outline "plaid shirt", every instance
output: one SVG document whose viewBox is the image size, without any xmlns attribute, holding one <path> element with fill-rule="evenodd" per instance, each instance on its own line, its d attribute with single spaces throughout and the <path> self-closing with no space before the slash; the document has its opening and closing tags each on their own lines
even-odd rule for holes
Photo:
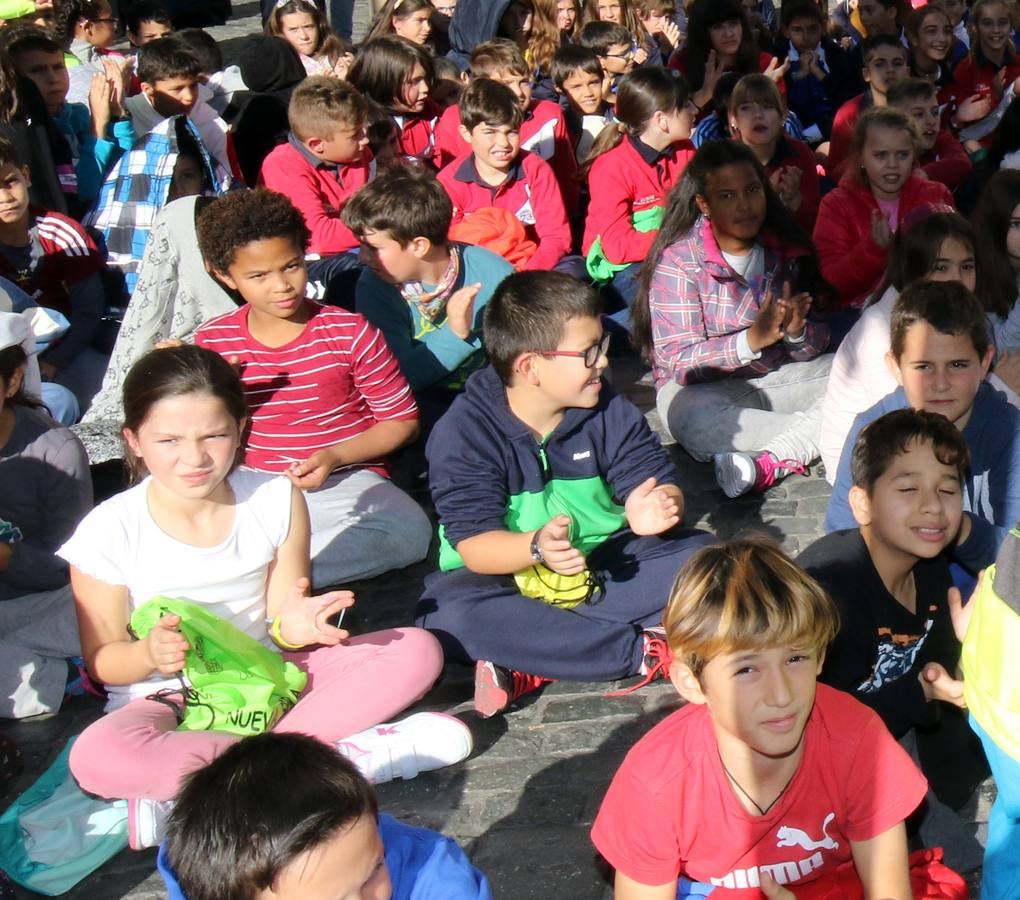
<svg viewBox="0 0 1020 900">
<path fill-rule="evenodd" d="M 745 364 L 738 354 L 738 336 L 754 323 L 764 297 L 770 290 L 779 295 L 786 280 L 796 289 L 799 271 L 798 259 L 811 251 L 785 244 L 762 231 L 758 238 L 765 251 L 764 275 L 757 284 L 749 284 L 732 269 L 723 257 L 708 222 L 700 217 L 690 231 L 666 249 L 653 274 L 648 290 L 653 340 L 653 375 L 657 388 L 672 379 L 681 384 L 711 381 L 733 374 L 747 377 L 772 371 L 788 360 L 806 361 L 820 354 L 828 346 L 828 325 L 809 320 L 802 342 L 781 341 L 763 349 L 757 358 Z"/>
</svg>

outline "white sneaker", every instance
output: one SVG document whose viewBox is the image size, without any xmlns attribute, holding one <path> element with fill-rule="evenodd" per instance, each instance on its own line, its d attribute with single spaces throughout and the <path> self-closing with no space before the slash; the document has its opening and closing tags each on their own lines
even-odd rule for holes
<svg viewBox="0 0 1020 900">
<path fill-rule="evenodd" d="M 714 470 L 717 483 L 727 497 L 734 498 L 746 493 L 753 488 L 758 477 L 758 472 L 754 458 L 751 454 L 739 452 L 728 452 L 714 455 Z"/>
<path fill-rule="evenodd" d="M 473 739 L 469 728 L 458 718 L 441 713 L 424 712 L 415 714 L 399 722 L 381 724 L 365 730 L 340 741 L 336 745 L 339 752 L 352 762 L 371 784 L 382 784 L 397 778 L 408 780 L 420 773 L 445 767 L 461 761 L 469 756 L 473 748 Z"/>
<path fill-rule="evenodd" d="M 174 805 L 174 801 L 158 801 L 142 798 L 128 799 L 128 837 L 130 849 L 141 850 L 159 845 L 164 840 L 166 820 Z"/>
</svg>

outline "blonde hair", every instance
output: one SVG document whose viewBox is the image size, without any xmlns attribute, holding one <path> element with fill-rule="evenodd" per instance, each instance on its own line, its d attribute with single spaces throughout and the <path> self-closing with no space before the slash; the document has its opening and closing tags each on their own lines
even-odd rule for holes
<svg viewBox="0 0 1020 900">
<path fill-rule="evenodd" d="M 697 678 L 711 659 L 722 653 L 788 645 L 805 645 L 822 653 L 838 632 L 838 612 L 822 587 L 796 564 L 770 539 L 755 535 L 703 548 L 685 562 L 673 585 L 663 621 L 670 650 L 677 661 L 686 664 Z"/>
<path fill-rule="evenodd" d="M 366 122 L 368 117 L 368 105 L 361 93 L 348 82 L 327 76 L 310 76 L 301 82 L 292 94 L 288 109 L 289 127 L 298 139 L 304 141 L 313 138 L 331 139 L 340 129 L 355 127 Z"/>
<path fill-rule="evenodd" d="M 920 154 L 920 138 L 914 122 L 903 110 L 889 106 L 884 107 L 871 107 L 861 114 L 855 126 L 852 140 L 851 155 L 854 162 L 858 181 L 863 187 L 869 187 L 862 163 L 864 148 L 871 130 L 882 128 L 895 131 L 899 130 L 906 131 L 910 138 L 915 160 Z"/>
<path fill-rule="evenodd" d="M 776 83 L 770 78 L 762 74 L 755 73 L 742 76 L 734 87 L 728 102 L 728 112 L 730 116 L 734 115 L 740 106 L 746 103 L 757 103 L 763 106 L 770 106 L 778 111 L 781 117 L 786 117 L 786 106 L 782 95 Z"/>
</svg>

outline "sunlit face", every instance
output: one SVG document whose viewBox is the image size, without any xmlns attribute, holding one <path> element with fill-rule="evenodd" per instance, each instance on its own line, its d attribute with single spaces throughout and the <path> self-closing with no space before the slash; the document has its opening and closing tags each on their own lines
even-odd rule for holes
<svg viewBox="0 0 1020 900">
<path fill-rule="evenodd" d="M 914 123 L 918 133 L 921 152 L 927 152 L 933 148 L 938 137 L 940 122 L 940 108 L 934 94 L 930 98 L 912 99 L 900 107 Z"/>
<path fill-rule="evenodd" d="M 739 105 L 731 116 L 731 129 L 743 143 L 753 146 L 765 146 L 776 140 L 781 132 L 783 124 L 783 116 L 772 104 L 749 101 Z"/>
<path fill-rule="evenodd" d="M 151 406 L 145 419 L 136 431 L 125 429 L 124 436 L 130 451 L 143 461 L 158 489 L 187 500 L 200 500 L 218 496 L 224 482 L 235 464 L 245 422 L 234 419 L 221 399 L 206 393 L 191 393 L 163 398 Z"/>
<path fill-rule="evenodd" d="M 384 849 L 375 820 L 371 816 L 363 815 L 353 825 L 342 828 L 332 837 L 299 855 L 282 869 L 270 888 L 256 892 L 255 900 L 390 900 L 393 891 L 390 876 L 385 862 Z"/>
<path fill-rule="evenodd" d="M 865 540 L 869 546 L 876 546 L 883 557 L 895 552 L 911 558 L 932 559 L 956 538 L 962 518 L 962 493 L 959 472 L 956 467 L 938 461 L 930 441 L 920 442 L 915 440 L 893 458 L 886 469 L 867 492 L 859 486 L 852 489 L 851 504 L 857 523 L 867 529 Z"/>
<path fill-rule="evenodd" d="M 272 320 L 289 319 L 299 314 L 303 308 L 307 275 L 303 249 L 287 238 L 275 237 L 250 242 L 238 248 L 226 273 L 216 272 L 217 276 L 232 289 L 236 290 L 250 307 L 249 317 L 253 320 L 267 322 Z"/>
<path fill-rule="evenodd" d="M 916 37 L 911 40 L 915 54 L 937 63 L 944 62 L 954 42 L 953 27 L 947 15 L 938 10 L 934 10 L 921 21 Z"/>
<path fill-rule="evenodd" d="M 172 28 L 170 24 L 149 20 L 142 20 L 139 24 L 136 32 L 129 32 L 129 37 L 132 44 L 139 47 L 158 39 L 168 36 L 172 33 Z"/>
<path fill-rule="evenodd" d="M 432 9 L 423 9 L 404 17 L 394 16 L 392 20 L 393 29 L 396 34 L 420 45 L 425 44 L 429 37 L 432 29 L 431 21 Z"/>
<path fill-rule="evenodd" d="M 871 51 L 863 69 L 863 77 L 873 92 L 881 96 L 886 94 L 890 86 L 910 76 L 905 48 L 899 47 L 880 46 Z"/>
<path fill-rule="evenodd" d="M 786 34 L 793 46 L 797 49 L 799 54 L 816 50 L 822 37 L 822 24 L 813 18 L 795 18 L 785 29 Z"/>
<path fill-rule="evenodd" d="M 487 168 L 490 173 L 507 171 L 520 152 L 520 135 L 519 128 L 508 125 L 495 126 L 486 123 L 482 123 L 469 130 L 461 125 L 462 135 L 471 145 L 476 165 L 483 174 Z"/>
<path fill-rule="evenodd" d="M 556 355 L 528 354 L 526 359 L 518 365 L 529 365 L 539 384 L 546 399 L 559 409 L 571 407 L 592 408 L 597 405 L 602 386 L 602 377 L 608 365 L 608 359 L 603 350 L 598 356 L 594 368 L 588 368 L 580 355 Z M 603 329 L 600 319 L 596 317 L 576 317 L 568 320 L 556 350 L 572 354 L 581 354 L 603 341 Z"/>
<path fill-rule="evenodd" d="M 1020 272 L 1020 204 L 1016 204 L 1011 213 L 1006 236 L 1006 250 L 1014 270 Z M 2 172 L 0 172 L 0 183 L 2 183 Z"/>
<path fill-rule="evenodd" d="M 634 67 L 634 49 L 631 44 L 622 43 L 610 45 L 606 54 L 598 57 L 605 72 L 611 75 L 621 75 L 629 73 Z"/>
<path fill-rule="evenodd" d="M 64 104 L 69 87 L 69 75 L 62 51 L 47 52 L 42 50 L 20 52 L 14 61 L 17 74 L 32 81 L 38 89 L 50 116 L 55 115 Z"/>
<path fill-rule="evenodd" d="M 766 199 L 764 187 L 755 168 L 750 163 L 740 162 L 724 166 L 708 176 L 705 194 L 696 198 L 699 210 L 709 217 L 713 233 L 721 249 L 731 252 L 745 250 L 753 244 L 764 222 L 766 213 Z"/>
<path fill-rule="evenodd" d="M 427 75 L 424 68 L 420 63 L 416 63 L 411 73 L 403 83 L 402 104 L 404 112 L 420 112 L 424 109 L 429 94 L 430 88 Z"/>
<path fill-rule="evenodd" d="M 743 755 L 749 747 L 754 755 L 774 760 L 790 757 L 798 751 L 814 704 L 817 677 L 821 669 L 822 659 L 818 652 L 806 646 L 791 645 L 757 650 L 739 650 L 719 654 L 708 661 L 697 680 L 700 688 L 692 695 L 677 684 L 678 689 L 693 702 L 705 704 L 709 709 L 720 752 Z M 675 667 L 674 683 L 682 677 L 683 667 Z"/>
<path fill-rule="evenodd" d="M 918 321 L 908 329 L 905 336 L 903 350 L 898 360 L 889 354 L 890 364 L 898 383 L 903 387 L 908 404 L 912 407 L 943 415 L 961 431 L 970 419 L 976 394 L 987 373 L 995 349 L 990 346 L 983 359 L 979 357 L 971 337 L 965 334 L 944 334 L 936 330 L 927 321 Z"/>
<path fill-rule="evenodd" d="M 578 108 L 583 114 L 589 115 L 596 114 L 602 106 L 602 78 L 579 69 L 573 72 L 563 83 L 562 90 L 572 104 Z"/>
<path fill-rule="evenodd" d="M 94 46 L 100 49 L 106 49 L 116 41 L 116 30 L 119 19 L 114 15 L 111 5 L 104 5 L 99 9 L 96 19 L 80 20 L 80 36 Z"/>
<path fill-rule="evenodd" d="M 954 237 L 948 237 L 942 241 L 926 280 L 936 282 L 959 282 L 970 291 L 974 292 L 976 285 L 976 268 L 974 248 Z"/>
<path fill-rule="evenodd" d="M 29 202 L 29 189 L 31 185 L 28 168 L 15 166 L 9 163 L 0 167 L 0 225 L 12 225 L 21 223 L 25 218 L 28 210 Z"/>
<path fill-rule="evenodd" d="M 742 24 L 739 18 L 725 20 L 709 26 L 709 35 L 711 46 L 718 54 L 726 58 L 731 58 L 738 53 L 743 36 Z"/>
<path fill-rule="evenodd" d="M 280 21 L 281 35 L 300 55 L 311 56 L 315 53 L 319 43 L 319 31 L 314 18 L 310 13 L 298 11 L 281 16 Z"/>
<path fill-rule="evenodd" d="M 858 11 L 861 21 L 869 36 L 880 34 L 897 34 L 896 17 L 896 8 L 894 4 L 886 6 L 876 0 L 859 0 Z"/>
<path fill-rule="evenodd" d="M 327 139 L 319 138 L 309 142 L 309 148 L 318 158 L 330 163 L 340 164 L 356 162 L 362 160 L 364 148 L 368 145 L 368 138 L 364 122 L 352 125 L 340 127 Z"/>
<path fill-rule="evenodd" d="M 912 173 L 915 161 L 913 140 L 910 132 L 900 128 L 872 127 L 868 130 L 862 150 L 860 163 L 871 191 L 878 200 L 895 201 Z"/>
<path fill-rule="evenodd" d="M 982 7 L 977 17 L 972 19 L 981 50 L 987 55 L 997 58 L 1003 51 L 1010 36 L 1011 25 L 1009 9 L 1004 3 L 992 3 Z"/>
<path fill-rule="evenodd" d="M 153 107 L 159 114 L 167 118 L 174 115 L 188 115 L 198 101 L 198 80 L 192 75 L 183 75 L 158 80 L 152 84 L 143 83 L 142 88 Z"/>
<path fill-rule="evenodd" d="M 652 13 L 640 19 L 643 27 L 648 34 L 653 35 L 663 34 L 668 24 L 671 20 L 671 16 L 667 13 Z"/>
<path fill-rule="evenodd" d="M 402 284 L 409 281 L 418 280 L 421 267 L 420 259 L 415 255 L 412 244 L 403 246 L 386 231 L 369 230 L 359 236 L 360 252 L 360 261 L 383 280 L 391 284 Z"/>
<path fill-rule="evenodd" d="M 561 32 L 572 31 L 576 25 L 578 16 L 578 12 L 576 0 L 557 0 L 556 8 L 557 14 L 556 25 Z"/>
<path fill-rule="evenodd" d="M 623 24 L 622 10 L 619 0 L 598 0 L 597 5 L 597 15 L 599 20 L 619 24 Z"/>
<path fill-rule="evenodd" d="M 491 74 L 490 78 L 508 87 L 514 95 L 522 112 L 527 112 L 532 100 L 532 82 L 530 74 L 505 70 L 500 70 Z"/>
</svg>

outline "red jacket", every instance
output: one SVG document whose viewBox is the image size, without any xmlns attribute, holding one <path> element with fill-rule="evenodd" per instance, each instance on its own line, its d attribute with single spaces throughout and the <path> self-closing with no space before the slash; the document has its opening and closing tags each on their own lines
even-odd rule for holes
<svg viewBox="0 0 1020 900">
<path fill-rule="evenodd" d="M 358 240 L 340 219 L 340 213 L 352 195 L 371 179 L 374 169 L 374 162 L 370 151 L 365 149 L 360 163 L 332 167 L 316 162 L 291 133 L 287 143 L 275 147 L 265 159 L 261 168 L 260 181 L 268 188 L 286 196 L 302 214 L 311 234 L 308 251 L 322 255 L 330 255 L 351 250 L 358 245 Z"/>
<path fill-rule="evenodd" d="M 440 171 L 438 179 L 451 198 L 454 208 L 451 225 L 456 225 L 473 212 L 489 207 L 506 209 L 525 225 L 527 236 L 539 245 L 523 268 L 550 270 L 570 251 L 571 235 L 559 188 L 551 166 L 533 152 L 521 151 L 501 185 L 494 187 L 483 182 L 477 174 L 472 153 L 462 156 Z"/>
<path fill-rule="evenodd" d="M 940 182 L 951 190 L 957 188 L 970 176 L 973 167 L 969 156 L 963 146 L 950 132 L 943 129 L 939 131 L 934 147 L 918 159 L 918 164 L 930 180 Z"/>
<path fill-rule="evenodd" d="M 801 203 L 795 215 L 796 222 L 809 234 L 813 232 L 820 200 L 820 187 L 815 154 L 804 142 L 781 135 L 775 155 L 766 167 L 767 174 L 771 176 L 785 167 L 794 167 L 802 171 L 800 185 Z"/>
<path fill-rule="evenodd" d="M 836 112 L 830 138 L 829 156 L 826 165 L 826 174 L 834 180 L 839 181 L 845 173 L 851 152 L 853 136 L 857 120 L 862 112 L 873 105 L 870 90 L 845 102 Z"/>
<path fill-rule="evenodd" d="M 419 162 L 439 166 L 438 162 L 435 158 L 435 131 L 439 116 L 439 108 L 429 97 L 422 112 L 418 114 L 391 114 L 398 131 L 398 152 L 406 161 Z"/>
<path fill-rule="evenodd" d="M 601 238 L 602 252 L 611 263 L 620 264 L 643 261 L 649 252 L 658 231 L 638 232 L 632 226 L 632 217 L 634 213 L 664 205 L 666 195 L 681 175 L 695 150 L 688 140 L 680 143 L 653 161 L 654 151 L 633 137 L 625 136 L 616 147 L 598 157 L 590 169 L 588 177 L 591 197 L 582 243 L 583 254 L 587 254 L 595 238 Z"/>
<path fill-rule="evenodd" d="M 577 209 L 579 192 L 578 168 L 563 112 L 556 103 L 533 99 L 520 128 L 521 148 L 537 155 L 551 165 L 560 188 L 564 207 L 572 214 Z M 435 135 L 435 162 L 441 170 L 468 152 L 470 146 L 460 133 L 459 107 L 455 105 L 445 109 L 437 124 Z"/>
<path fill-rule="evenodd" d="M 858 309 L 883 276 L 888 258 L 888 248 L 879 247 L 871 237 L 871 213 L 880 208 L 870 189 L 849 176 L 822 198 L 814 233 L 814 241 L 818 252 L 822 275 L 838 293 L 841 307 Z M 912 175 L 900 193 L 897 226 L 901 228 L 905 215 L 921 204 L 939 204 L 953 207 L 952 196 L 943 184 Z"/>
</svg>

